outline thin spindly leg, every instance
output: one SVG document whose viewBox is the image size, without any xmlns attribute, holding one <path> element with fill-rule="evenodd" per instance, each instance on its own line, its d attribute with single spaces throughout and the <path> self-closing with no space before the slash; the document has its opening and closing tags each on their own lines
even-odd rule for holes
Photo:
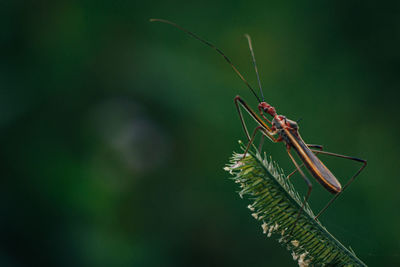
<svg viewBox="0 0 400 267">
<path fill-rule="evenodd" d="M 306 145 L 310 148 L 316 148 L 320 150 L 321 151 L 323 151 L 323 146 L 321 145 L 312 144 L 308 144 Z"/>
<path fill-rule="evenodd" d="M 265 136 L 263 135 L 262 134 L 261 138 L 258 148 L 259 153 L 261 153 L 262 149 L 262 148 L 264 141 Z"/>
<path fill-rule="evenodd" d="M 288 147 L 287 150 L 287 152 L 289 156 L 299 172 L 302 176 L 306 183 L 308 187 L 307 195 L 306 196 L 303 202 L 301 209 L 298 211 L 296 219 L 292 229 L 293 230 L 298 220 L 301 213 L 304 209 L 304 207 L 308 200 L 310 196 L 312 189 L 312 185 L 310 181 L 303 172 L 300 168 L 299 166 L 290 152 L 290 147 Z"/>
<path fill-rule="evenodd" d="M 249 142 L 250 140 L 251 139 L 244 120 L 242 112 L 239 106 L 238 100 L 235 97 L 235 105 L 237 109 L 241 123 L 244 130 L 247 138 Z"/>
<path fill-rule="evenodd" d="M 323 147 L 322 145 L 308 144 L 306 145 L 310 148 L 317 148 L 321 150 L 317 152 L 314 154 L 316 155 L 321 151 L 323 151 Z M 291 176 L 292 176 L 297 172 L 297 168 L 291 172 L 287 177 L 288 180 Z M 300 166 L 301 169 L 304 165 L 304 164 L 303 162 Z"/>
<path fill-rule="evenodd" d="M 276 138 L 273 135 L 275 134 L 267 124 L 263 121 L 257 115 L 245 102 L 240 96 L 236 96 L 234 100 L 240 119 L 243 128 L 245 132 L 246 136 L 249 142 L 251 138 L 244 120 L 242 112 L 240 108 L 241 105 L 249 114 L 259 125 L 264 131 L 263 130 L 264 133 L 271 141 L 276 142 Z"/>
<path fill-rule="evenodd" d="M 338 197 L 338 196 L 342 194 L 345 189 L 349 186 L 367 165 L 367 161 L 365 160 L 354 157 L 347 156 L 329 152 L 312 150 L 311 151 L 336 157 L 348 159 L 363 163 L 363 164 L 361 167 L 351 178 L 345 185 L 342 190 L 331 199 L 323 209 L 319 212 L 315 218 L 316 220 Z"/>
<path fill-rule="evenodd" d="M 261 126 L 257 126 L 259 127 L 256 127 L 253 133 L 251 138 L 246 147 L 246 149 L 241 160 L 243 160 L 245 157 L 251 145 L 254 141 L 256 135 L 258 131 L 259 131 L 264 134 L 265 134 L 265 129 Z"/>
</svg>

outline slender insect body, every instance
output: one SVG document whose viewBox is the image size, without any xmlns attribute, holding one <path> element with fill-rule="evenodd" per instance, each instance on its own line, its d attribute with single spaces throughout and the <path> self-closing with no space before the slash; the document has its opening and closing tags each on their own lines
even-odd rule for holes
<svg viewBox="0 0 400 267">
<path fill-rule="evenodd" d="M 276 115 L 271 122 L 271 130 L 278 135 L 277 141 L 279 142 L 283 141 L 286 145 L 290 147 L 291 145 L 290 146 L 291 141 L 289 139 L 287 132 L 288 131 L 293 134 L 297 134 L 297 130 L 290 125 L 290 122 L 293 122 L 289 120 L 284 116 L 282 115 Z"/>
<path fill-rule="evenodd" d="M 342 187 L 340 183 L 337 179 L 331 172 L 308 147 L 302 139 L 299 134 L 293 135 L 289 133 L 287 135 L 289 138 L 289 140 L 295 140 L 295 142 L 289 143 L 297 153 L 303 162 L 314 178 L 325 188 L 332 194 L 337 194 L 342 191 Z"/>
<path fill-rule="evenodd" d="M 271 122 L 272 126 L 272 131 L 276 129 L 278 136 L 277 141 L 283 141 L 286 145 L 289 150 L 293 148 L 299 156 L 306 167 L 310 172 L 315 179 L 331 193 L 336 194 L 341 192 L 342 188 L 340 182 L 336 178 L 330 171 L 319 159 L 308 147 L 300 136 L 298 129 L 298 124 L 282 115 L 276 115 Z"/>
<path fill-rule="evenodd" d="M 251 41 L 250 36 L 246 34 L 245 37 L 247 38 L 259 86 L 261 98 L 259 96 L 225 54 L 219 49 L 211 43 L 201 38 L 192 32 L 187 30 L 176 23 L 161 19 L 152 19 L 149 21 L 156 21 L 172 25 L 213 49 L 224 58 L 238 76 L 255 96 L 259 103 L 258 105 L 259 115 L 255 113 L 240 96 L 236 96 L 234 100 L 244 131 L 249 142 L 246 149 L 243 157 L 245 157 L 250 146 L 255 140 L 256 133 L 260 132 L 274 143 L 281 142 L 285 142 L 287 152 L 294 165 L 296 166 L 296 170 L 289 174 L 288 178 L 297 171 L 301 174 L 308 187 L 308 190 L 302 207 L 299 211 L 297 217 L 298 218 L 311 193 L 312 185 L 308 178 L 301 169 L 304 164 L 314 178 L 331 193 L 335 195 L 319 213 L 315 218 L 316 220 L 332 203 L 354 180 L 365 167 L 367 163 L 366 160 L 328 152 L 322 150 L 322 146 L 318 145 L 308 145 L 302 139 L 298 131 L 298 126 L 296 122 L 288 119 L 282 115 L 278 115 L 274 107 L 265 102 Z M 319 159 L 315 154 L 323 154 L 351 160 L 364 164 L 350 179 L 343 188 L 337 179 Z M 258 125 L 254 130 L 252 135 L 250 135 L 243 117 L 242 109 L 246 110 L 250 117 L 256 121 Z M 293 148 L 299 156 L 303 164 L 299 165 L 291 154 L 291 148 Z M 272 120 L 269 120 L 265 115 L 271 115 Z M 317 148 L 321 150 L 313 150 L 309 148 Z"/>
</svg>

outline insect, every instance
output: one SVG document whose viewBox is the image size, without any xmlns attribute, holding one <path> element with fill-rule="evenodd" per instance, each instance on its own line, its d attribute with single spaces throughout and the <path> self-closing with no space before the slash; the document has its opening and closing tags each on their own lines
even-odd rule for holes
<svg viewBox="0 0 400 267">
<path fill-rule="evenodd" d="M 298 218 L 309 198 L 312 190 L 312 184 L 301 168 L 305 166 L 313 177 L 328 191 L 334 195 L 333 197 L 319 213 L 315 216 L 315 220 L 332 204 L 355 179 L 367 165 L 367 161 L 359 158 L 324 151 L 322 145 L 306 144 L 299 134 L 299 128 L 297 122 L 289 119 L 282 115 L 278 115 L 275 108 L 265 101 L 262 89 L 257 66 L 250 36 L 246 34 L 245 36 L 248 42 L 249 47 L 259 86 L 261 98 L 257 95 L 255 91 L 229 59 L 221 50 L 211 43 L 201 38 L 195 34 L 175 23 L 164 19 L 150 19 L 151 22 L 160 22 L 172 25 L 215 50 L 225 59 L 239 77 L 256 97 L 259 103 L 258 106 L 259 115 L 252 109 L 247 104 L 240 96 L 236 96 L 234 100 L 242 126 L 246 135 L 248 142 L 244 155 L 246 155 L 258 132 L 262 133 L 262 138 L 266 137 L 275 143 L 284 142 L 288 154 L 296 169 L 288 175 L 288 179 L 298 171 L 306 183 L 308 188 L 307 194 L 297 215 Z M 326 166 L 321 161 L 316 154 L 322 154 L 351 160 L 362 163 L 362 165 L 343 187 L 338 180 Z M 250 135 L 243 116 L 241 107 L 250 115 L 258 125 Z M 291 152 L 293 148 L 303 163 L 300 166 L 296 161 Z M 266 115 L 272 116 L 271 120 L 266 117 Z"/>
</svg>

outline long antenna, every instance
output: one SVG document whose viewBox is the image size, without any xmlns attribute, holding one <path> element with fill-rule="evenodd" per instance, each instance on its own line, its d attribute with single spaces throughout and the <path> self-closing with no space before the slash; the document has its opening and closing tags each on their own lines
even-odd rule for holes
<svg viewBox="0 0 400 267">
<path fill-rule="evenodd" d="M 219 54 L 223 56 L 224 58 L 230 65 L 236 73 L 252 92 L 255 96 L 257 98 L 258 102 L 261 102 L 261 100 L 253 89 L 233 64 L 231 61 L 221 50 L 211 43 L 205 40 L 204 40 L 195 34 L 177 24 L 167 20 L 161 19 L 150 19 L 150 22 L 154 22 L 156 21 L 164 23 L 169 24 L 183 31 L 198 40 L 210 47 L 216 50 Z"/>
<path fill-rule="evenodd" d="M 246 39 L 247 38 L 253 62 L 253 63 L 257 77 L 258 82 L 260 91 L 262 98 L 263 102 L 265 100 L 264 97 L 260 80 L 258 70 L 256 63 L 255 57 L 252 45 L 252 42 L 250 36 L 247 34 L 245 34 Z"/>
</svg>

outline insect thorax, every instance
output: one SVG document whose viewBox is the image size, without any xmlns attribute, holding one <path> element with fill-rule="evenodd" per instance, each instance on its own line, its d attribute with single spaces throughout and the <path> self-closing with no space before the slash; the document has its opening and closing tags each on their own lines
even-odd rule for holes
<svg viewBox="0 0 400 267">
<path fill-rule="evenodd" d="M 287 131 L 291 134 L 295 136 L 298 136 L 298 126 L 296 122 L 286 118 L 286 117 L 282 115 L 278 115 L 273 118 L 272 123 L 273 126 L 276 130 L 278 134 L 286 143 L 290 143 L 290 142 Z"/>
</svg>

